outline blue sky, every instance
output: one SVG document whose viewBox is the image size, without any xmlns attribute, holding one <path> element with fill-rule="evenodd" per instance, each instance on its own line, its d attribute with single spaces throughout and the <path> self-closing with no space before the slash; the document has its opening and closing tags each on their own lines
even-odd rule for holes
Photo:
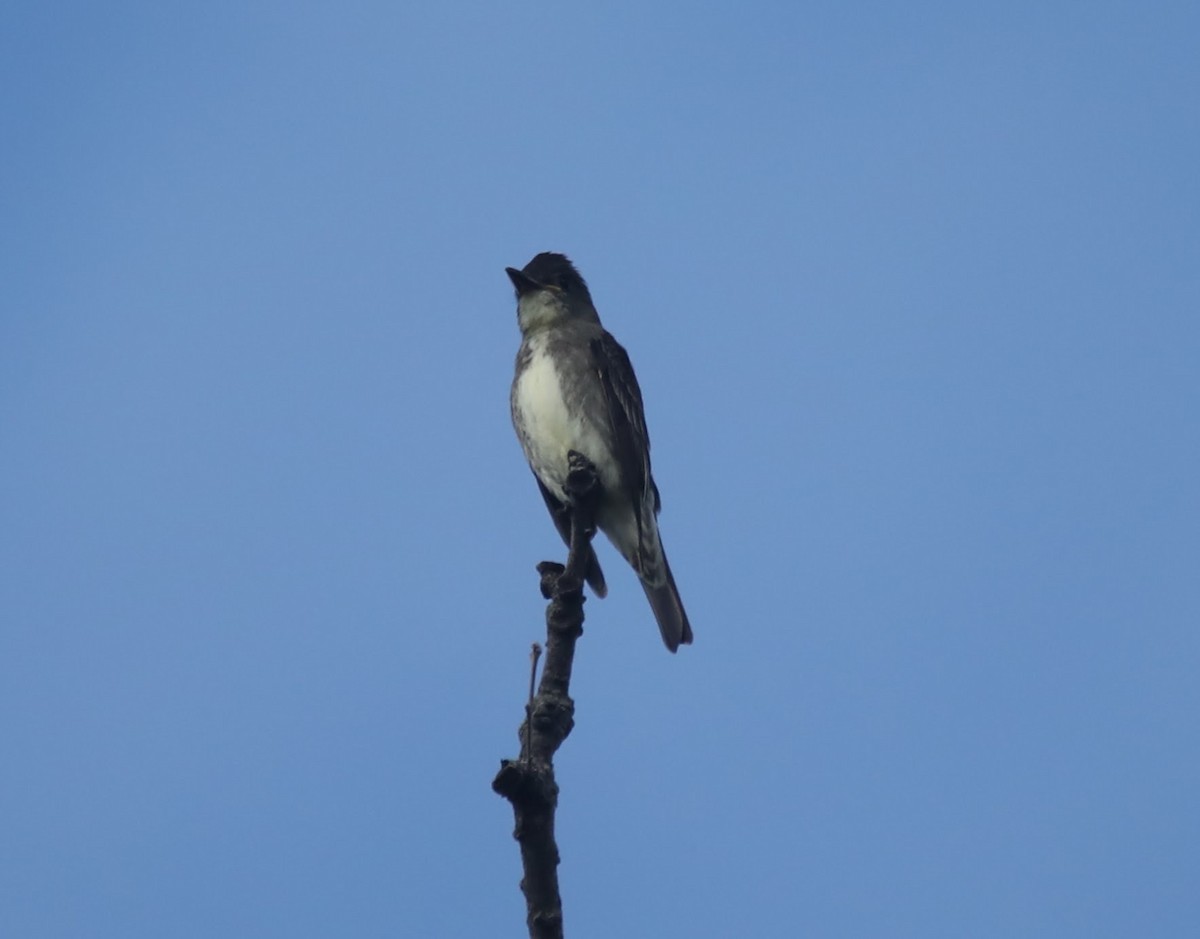
<svg viewBox="0 0 1200 939">
<path fill-rule="evenodd" d="M 610 598 L 590 601 L 573 683 L 578 725 L 558 757 L 563 888 L 569 936 L 1183 936 L 1200 918 L 1200 587 L 1200 173 L 1200 14 L 1194 4 L 487 4 L 138 4 L 7 4 L 0 18 L 0 754 L 0 934 L 13 937 L 424 936 L 522 935 L 524 916 L 510 810 L 488 787 L 501 758 L 516 754 L 529 644 L 544 631 L 534 564 L 563 552 L 512 434 L 506 400 L 518 335 L 506 267 L 558 249 L 580 265 L 607 326 L 630 351 L 646 398 L 667 544 L 697 644 L 668 656 L 634 577 L 603 544 Z"/>
</svg>

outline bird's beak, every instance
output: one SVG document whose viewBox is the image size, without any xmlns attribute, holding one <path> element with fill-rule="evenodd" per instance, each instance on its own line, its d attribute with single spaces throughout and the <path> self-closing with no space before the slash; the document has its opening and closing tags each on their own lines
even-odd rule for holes
<svg viewBox="0 0 1200 939">
<path fill-rule="evenodd" d="M 515 287 L 518 298 L 519 297 L 537 290 L 543 289 L 543 285 L 531 279 L 520 270 L 511 267 L 507 267 L 506 272 Z"/>
</svg>

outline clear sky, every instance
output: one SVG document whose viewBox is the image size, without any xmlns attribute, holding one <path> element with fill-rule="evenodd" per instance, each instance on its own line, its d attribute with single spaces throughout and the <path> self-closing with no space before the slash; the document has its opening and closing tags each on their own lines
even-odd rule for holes
<svg viewBox="0 0 1200 939">
<path fill-rule="evenodd" d="M 500 758 L 516 755 L 530 645 L 544 630 L 534 564 L 564 554 L 508 423 L 508 389 L 518 335 L 507 267 L 546 249 L 569 253 L 588 280 L 605 324 L 631 352 L 647 403 L 665 541 L 696 635 L 694 647 L 666 654 L 635 576 L 602 543 L 611 596 L 590 602 L 574 678 L 578 726 L 558 756 L 563 889 L 570 937 L 1174 937 L 1193 934 L 1200 915 L 1200 13 L 1196 3 L 506 4 L 11 2 L 0 15 L 0 935 L 8 937 L 519 937 L 524 914 L 510 808 L 489 789 Z"/>
</svg>

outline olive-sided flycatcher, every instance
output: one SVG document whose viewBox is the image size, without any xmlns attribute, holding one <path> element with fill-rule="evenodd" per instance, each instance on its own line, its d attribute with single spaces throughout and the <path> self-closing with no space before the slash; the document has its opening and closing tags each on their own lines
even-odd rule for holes
<svg viewBox="0 0 1200 939">
<path fill-rule="evenodd" d="M 570 514 L 565 488 L 569 451 L 578 451 L 595 466 L 600 486 L 595 522 L 638 575 L 669 651 L 694 639 L 662 545 L 657 523 L 661 497 L 651 475 L 650 444 L 645 422 L 642 396 L 627 353 L 603 327 L 585 282 L 565 255 L 541 252 L 522 269 L 505 269 L 516 290 L 518 321 L 522 336 L 511 393 L 511 414 L 519 440 L 560 534 L 569 544 Z M 608 590 L 598 561 L 590 544 L 585 564 L 586 580 L 598 597 L 604 597 Z"/>
</svg>

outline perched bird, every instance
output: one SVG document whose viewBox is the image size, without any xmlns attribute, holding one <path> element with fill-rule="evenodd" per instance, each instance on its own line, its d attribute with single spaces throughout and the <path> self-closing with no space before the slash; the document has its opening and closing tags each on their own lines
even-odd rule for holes
<svg viewBox="0 0 1200 939">
<path fill-rule="evenodd" d="M 516 290 L 518 322 L 522 336 L 510 398 L 513 425 L 550 513 L 563 539 L 570 543 L 570 507 L 564 486 L 568 472 L 568 453 L 574 449 L 594 464 L 600 486 L 595 523 L 638 574 L 665 643 L 671 653 L 694 638 L 664 551 L 657 522 L 661 499 L 651 473 L 650 444 L 645 422 L 642 396 L 627 353 L 603 327 L 585 281 L 565 255 L 554 253 L 539 253 L 522 269 L 505 269 Z M 592 547 L 584 567 L 586 580 L 598 597 L 606 596 L 606 582 Z"/>
</svg>

